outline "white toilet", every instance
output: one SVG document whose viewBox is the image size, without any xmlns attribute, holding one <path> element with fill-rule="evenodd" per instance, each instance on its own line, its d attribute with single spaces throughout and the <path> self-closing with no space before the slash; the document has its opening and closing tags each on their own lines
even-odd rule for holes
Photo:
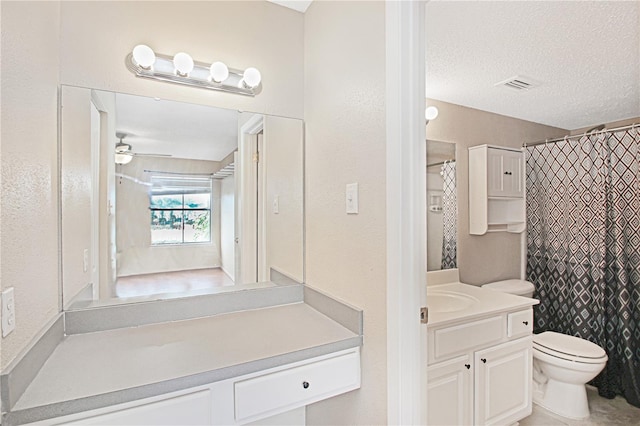
<svg viewBox="0 0 640 426">
<path fill-rule="evenodd" d="M 605 366 L 608 359 L 605 351 L 599 346 L 589 341 L 576 337 L 554 332 L 548 331 L 533 336 L 533 402 L 558 415 L 573 419 L 583 419 L 590 416 L 587 398 L 585 384 L 599 374 Z M 534 287 L 531 282 L 520 280 L 508 280 L 484 285 L 485 288 L 528 297 L 532 296 Z"/>
</svg>

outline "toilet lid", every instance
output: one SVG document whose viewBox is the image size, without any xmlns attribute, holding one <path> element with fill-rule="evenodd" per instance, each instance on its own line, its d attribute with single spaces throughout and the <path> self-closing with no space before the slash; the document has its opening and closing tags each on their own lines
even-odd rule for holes
<svg viewBox="0 0 640 426">
<path fill-rule="evenodd" d="M 483 285 L 482 287 L 497 291 L 519 295 L 526 295 L 533 292 L 535 288 L 534 284 L 528 281 L 516 279 L 509 279 L 511 280 L 498 281 Z"/>
<path fill-rule="evenodd" d="M 533 336 L 533 342 L 534 348 L 550 355 L 569 360 L 586 363 L 597 363 L 607 358 L 606 353 L 600 346 L 584 339 L 551 331 L 547 331 Z"/>
</svg>

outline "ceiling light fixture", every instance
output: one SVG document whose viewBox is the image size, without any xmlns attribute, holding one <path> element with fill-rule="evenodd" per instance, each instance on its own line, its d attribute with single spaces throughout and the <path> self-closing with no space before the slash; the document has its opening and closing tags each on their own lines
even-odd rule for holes
<svg viewBox="0 0 640 426">
<path fill-rule="evenodd" d="M 137 77 L 146 78 L 191 86 L 240 94 L 250 96 L 254 96 L 260 93 L 262 88 L 260 70 L 250 67 L 243 70 L 229 68 L 226 64 L 218 61 L 211 64 L 194 61 L 192 57 L 186 53 L 180 52 L 173 56 L 155 53 L 148 45 L 137 45 L 127 56 L 125 62 L 127 68 Z"/>
<path fill-rule="evenodd" d="M 129 163 L 133 160 L 133 156 L 132 154 L 125 151 L 126 152 L 116 152 L 115 155 L 115 163 L 120 165 L 124 165 Z"/>
</svg>

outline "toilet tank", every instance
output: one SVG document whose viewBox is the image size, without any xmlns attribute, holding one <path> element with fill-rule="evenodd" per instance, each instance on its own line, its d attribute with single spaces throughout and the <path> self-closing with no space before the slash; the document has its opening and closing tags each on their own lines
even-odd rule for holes
<svg viewBox="0 0 640 426">
<path fill-rule="evenodd" d="M 525 280 L 515 279 L 509 279 L 511 280 L 506 280 L 489 283 L 481 286 L 484 288 L 505 293 L 513 294 L 526 297 L 532 298 L 535 289 L 534 284 L 530 282 Z"/>
</svg>

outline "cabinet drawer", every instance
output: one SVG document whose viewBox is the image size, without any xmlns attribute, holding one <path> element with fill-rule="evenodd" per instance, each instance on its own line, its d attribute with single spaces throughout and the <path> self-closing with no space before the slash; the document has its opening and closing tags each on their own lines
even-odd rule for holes
<svg viewBox="0 0 640 426">
<path fill-rule="evenodd" d="M 532 308 L 527 310 L 508 314 L 507 323 L 507 334 L 508 338 L 524 336 L 532 333 L 533 327 L 533 312 Z"/>
<path fill-rule="evenodd" d="M 275 414 L 314 402 L 355 389 L 360 387 L 360 365 L 359 350 L 345 354 L 273 373 L 234 383 L 235 415 L 237 421 L 249 420 L 254 417 Z"/>
<path fill-rule="evenodd" d="M 471 349 L 497 342 L 503 339 L 505 329 L 503 316 L 498 316 L 476 321 L 455 326 L 434 330 L 432 343 L 434 358 L 432 361 L 438 360 L 464 353 Z"/>
</svg>

